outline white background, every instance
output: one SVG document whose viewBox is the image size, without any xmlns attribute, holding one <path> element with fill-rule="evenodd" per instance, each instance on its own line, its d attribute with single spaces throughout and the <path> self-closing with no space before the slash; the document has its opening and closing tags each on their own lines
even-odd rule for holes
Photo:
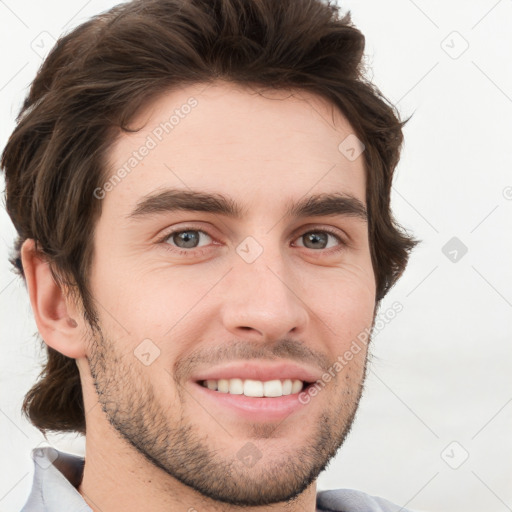
<svg viewBox="0 0 512 512">
<path fill-rule="evenodd" d="M 355 23 L 367 37 L 367 60 L 372 69 L 373 80 L 405 117 L 414 114 L 405 129 L 406 143 L 393 188 L 392 205 L 398 221 L 424 243 L 417 247 L 403 277 L 380 306 L 382 313 L 398 300 L 404 309 L 375 336 L 373 358 L 362 403 L 351 436 L 318 481 L 319 490 L 345 487 L 363 490 L 417 511 L 488 512 L 512 511 L 512 346 L 512 234 L 512 1 L 356 0 L 341 3 L 344 11 L 350 9 Z M 45 438 L 19 414 L 23 397 L 37 377 L 42 353 L 37 349 L 36 328 L 24 285 L 11 273 L 7 260 L 15 231 L 2 205 L 0 255 L 0 512 L 17 511 L 23 506 L 32 485 L 33 465 L 29 451 Z M 0 1 L 0 147 L 4 147 L 28 87 L 54 38 L 117 2 L 95 0 Z M 51 443 L 61 449 L 83 454 L 83 440 L 74 436 L 52 436 Z M 446 256 L 441 249 L 455 236 L 467 247 L 467 254 L 456 253 Z"/>
</svg>

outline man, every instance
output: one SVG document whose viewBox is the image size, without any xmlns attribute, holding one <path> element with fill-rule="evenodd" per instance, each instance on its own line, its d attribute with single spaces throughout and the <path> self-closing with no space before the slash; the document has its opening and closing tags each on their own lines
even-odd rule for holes
<svg viewBox="0 0 512 512">
<path fill-rule="evenodd" d="M 38 73 L 1 161 L 6 177 L 6 206 L 19 235 L 12 260 L 26 281 L 39 333 L 48 347 L 48 359 L 41 379 L 26 395 L 23 411 L 41 431 L 77 432 L 86 435 L 86 461 L 49 448 L 34 450 L 35 469 L 33 490 L 23 510 L 112 512 L 117 510 L 260 511 L 385 511 L 399 509 L 388 501 L 351 490 L 316 491 L 316 480 L 348 436 L 362 392 L 371 331 L 380 302 L 405 269 L 409 252 L 418 242 L 402 232 L 389 211 L 390 190 L 402 140 L 401 123 L 394 110 L 360 72 L 365 38 L 335 7 L 317 0 L 157 0 L 129 2 L 91 20 L 60 40 Z"/>
</svg>

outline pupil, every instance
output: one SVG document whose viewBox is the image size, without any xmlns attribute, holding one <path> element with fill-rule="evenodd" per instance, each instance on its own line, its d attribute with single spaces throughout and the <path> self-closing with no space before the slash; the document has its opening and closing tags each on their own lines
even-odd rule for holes
<svg viewBox="0 0 512 512">
<path fill-rule="evenodd" d="M 322 241 L 326 242 L 326 238 L 328 236 L 325 234 L 320 234 L 320 236 L 316 233 L 312 233 L 306 236 L 307 240 L 313 242 Z M 313 248 L 318 247 L 318 244 L 313 244 Z"/>
<path fill-rule="evenodd" d="M 193 248 L 198 241 L 198 236 L 196 232 L 192 231 L 184 231 L 186 232 L 182 232 L 177 235 L 180 240 L 180 241 L 185 243 L 185 248 Z"/>
<path fill-rule="evenodd" d="M 184 247 L 187 248 L 193 248 L 197 244 L 199 239 L 198 235 L 196 231 L 185 231 L 174 235 L 177 236 L 179 240 L 185 244 Z M 322 242 L 326 243 L 327 235 L 323 233 L 321 234 L 315 233 L 311 233 L 306 236 L 306 240 L 312 244 L 313 248 L 318 247 L 318 242 Z M 176 238 L 174 240 L 176 243 Z"/>
</svg>

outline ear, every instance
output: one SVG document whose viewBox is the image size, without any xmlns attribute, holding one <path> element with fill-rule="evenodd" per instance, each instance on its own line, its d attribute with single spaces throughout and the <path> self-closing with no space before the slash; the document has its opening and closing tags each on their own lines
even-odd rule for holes
<svg viewBox="0 0 512 512">
<path fill-rule="evenodd" d="M 71 300 L 54 279 L 47 259 L 37 250 L 33 239 L 26 239 L 21 248 L 21 257 L 31 304 L 38 330 L 46 344 L 67 357 L 77 359 L 86 356 L 84 338 L 84 321 Z"/>
</svg>

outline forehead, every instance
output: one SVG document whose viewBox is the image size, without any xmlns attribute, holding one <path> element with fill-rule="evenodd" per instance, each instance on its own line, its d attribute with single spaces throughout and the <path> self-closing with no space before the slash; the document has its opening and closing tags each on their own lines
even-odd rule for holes
<svg viewBox="0 0 512 512">
<path fill-rule="evenodd" d="M 222 193 L 250 207 L 260 204 L 289 206 L 291 197 L 297 199 L 306 195 L 337 191 L 351 195 L 365 203 L 365 174 L 363 157 L 348 159 L 340 149 L 340 143 L 354 135 L 352 127 L 338 109 L 325 99 L 301 90 L 264 90 L 239 86 L 224 82 L 209 84 L 196 84 L 167 92 L 154 100 L 132 120 L 131 127 L 137 131 L 120 134 L 109 153 L 106 179 L 110 184 L 103 207 L 109 209 L 115 199 L 115 208 L 126 215 L 134 209 L 141 199 L 159 189 L 168 188 L 184 190 L 191 189 Z"/>
</svg>

